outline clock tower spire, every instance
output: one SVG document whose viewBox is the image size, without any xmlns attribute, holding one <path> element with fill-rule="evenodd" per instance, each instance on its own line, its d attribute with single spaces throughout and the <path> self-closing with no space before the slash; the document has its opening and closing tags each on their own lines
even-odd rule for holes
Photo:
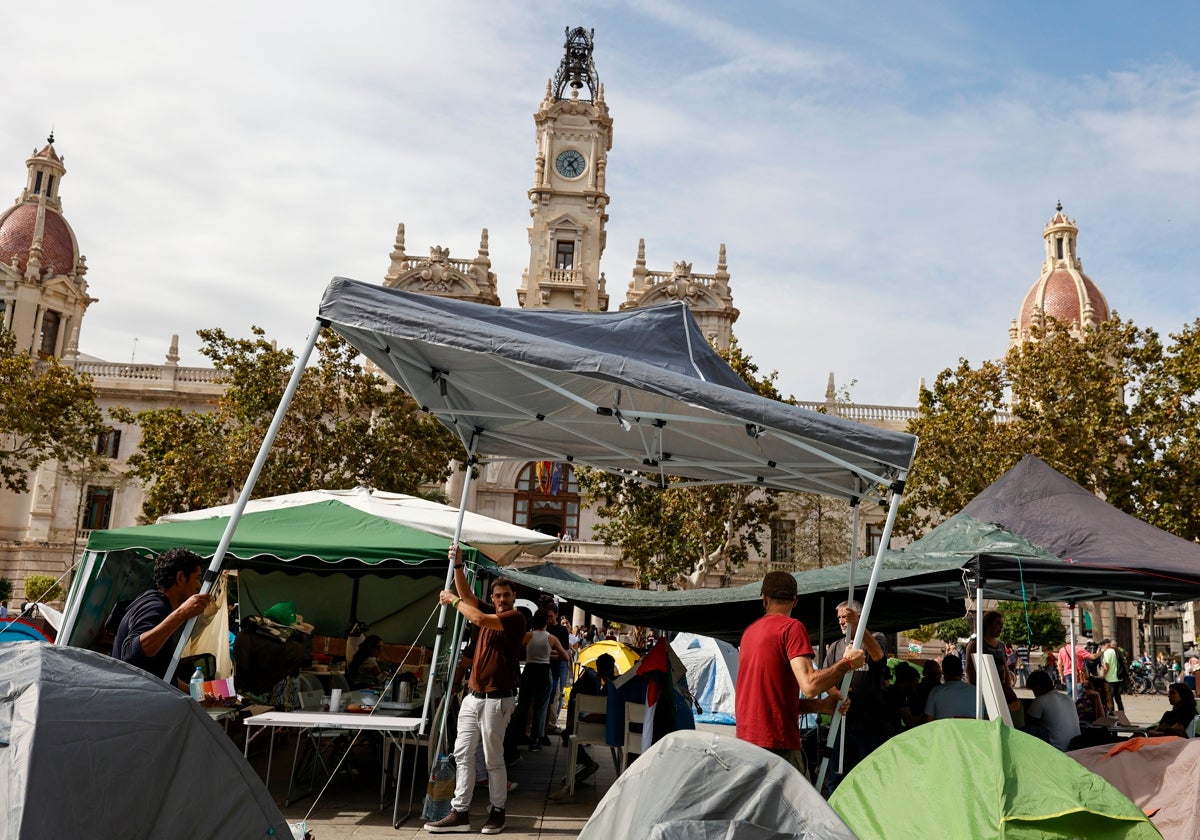
<svg viewBox="0 0 1200 840">
<path fill-rule="evenodd" d="M 605 245 L 608 197 L 605 188 L 606 156 L 612 141 L 612 122 L 592 58 L 594 30 L 566 28 L 565 54 L 555 75 L 548 83 L 545 96 L 534 116 L 537 146 L 534 183 L 528 194 L 531 201 L 530 262 L 517 293 L 523 308 L 551 308 L 606 312 L 609 302 L 599 264 Z"/>
</svg>

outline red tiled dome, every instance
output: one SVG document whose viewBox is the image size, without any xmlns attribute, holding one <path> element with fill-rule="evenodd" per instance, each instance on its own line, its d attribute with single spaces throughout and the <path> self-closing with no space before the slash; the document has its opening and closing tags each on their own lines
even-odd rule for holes
<svg viewBox="0 0 1200 840">
<path fill-rule="evenodd" d="M 1106 299 L 1093 281 L 1081 272 L 1077 276 L 1063 267 L 1051 272 L 1048 277 L 1035 283 L 1026 295 L 1022 305 L 1018 325 L 1023 331 L 1031 327 L 1034 308 L 1040 301 L 1044 315 L 1078 326 L 1083 324 L 1084 302 L 1090 302 L 1094 321 L 1098 323 L 1109 320 L 1111 316 Z"/>
<path fill-rule="evenodd" d="M 28 253 L 32 243 L 38 208 L 35 204 L 18 204 L 0 218 L 0 262 L 9 266 L 15 254 L 19 271 L 24 272 L 27 266 Z M 56 275 L 69 273 L 76 266 L 77 256 L 71 231 L 63 217 L 48 207 L 45 212 L 45 222 L 43 231 L 41 264 L 43 268 L 52 265 Z"/>
</svg>

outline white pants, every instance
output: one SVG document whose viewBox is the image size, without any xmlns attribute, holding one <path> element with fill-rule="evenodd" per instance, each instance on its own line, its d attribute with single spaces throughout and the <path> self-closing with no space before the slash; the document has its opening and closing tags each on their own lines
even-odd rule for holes
<svg viewBox="0 0 1200 840">
<path fill-rule="evenodd" d="M 460 708 L 454 754 L 456 765 L 456 789 L 451 805 L 455 811 L 468 811 L 475 786 L 475 764 L 477 747 L 482 743 L 489 786 L 489 798 L 491 807 L 504 809 L 507 797 L 507 775 L 504 757 L 504 739 L 506 730 L 516 704 L 515 698 L 483 699 L 468 694 L 463 700 Z"/>
</svg>

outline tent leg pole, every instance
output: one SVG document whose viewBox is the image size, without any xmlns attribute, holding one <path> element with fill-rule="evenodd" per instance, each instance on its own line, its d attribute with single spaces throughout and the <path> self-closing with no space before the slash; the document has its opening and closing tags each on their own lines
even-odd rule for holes
<svg viewBox="0 0 1200 840">
<path fill-rule="evenodd" d="M 1076 601 L 1070 601 L 1069 606 L 1071 615 L 1070 628 L 1070 650 L 1068 660 L 1068 667 L 1070 672 L 1068 685 L 1071 699 L 1074 703 L 1077 697 L 1076 683 L 1077 679 L 1076 644 L 1076 624 L 1077 620 Z"/>
<path fill-rule="evenodd" d="M 207 594 L 216 582 L 223 560 L 245 507 L 251 496 L 267 457 L 282 423 L 284 415 L 298 388 L 306 366 L 323 328 L 329 323 L 322 319 L 317 319 L 294 369 L 290 379 L 232 512 L 224 532 L 208 568 L 203 577 L 200 593 Z M 172 684 L 172 677 L 191 634 L 196 621 L 194 617 L 185 624 L 167 670 L 163 677 L 168 684 Z"/>
<path fill-rule="evenodd" d="M 981 570 L 977 569 L 976 602 L 976 621 L 975 662 L 974 662 L 976 678 L 975 692 L 976 696 L 976 720 L 983 720 L 983 712 L 982 668 L 981 664 L 983 656 L 983 580 Z"/>
<path fill-rule="evenodd" d="M 863 608 L 854 638 L 854 647 L 861 647 L 871 608 L 876 591 L 884 557 L 888 547 L 898 511 L 903 499 L 904 479 L 908 473 L 904 473 L 893 485 L 885 526 L 874 561 L 866 595 L 863 601 Z M 822 791 L 828 768 L 829 760 L 828 753 L 832 748 L 838 733 L 842 715 L 838 707 L 832 716 L 829 735 L 826 744 L 826 754 L 822 761 L 816 785 L 818 791 Z M 847 696 L 853 672 L 845 674 L 839 689 L 843 697 Z"/>
<path fill-rule="evenodd" d="M 854 563 L 857 559 L 858 545 L 858 535 L 860 511 L 860 500 L 856 498 L 851 501 L 852 507 L 852 534 L 851 538 L 849 579 L 847 601 L 855 601 L 855 567 Z M 846 732 L 843 728 L 839 738 L 839 772 L 844 766 L 846 739 Z M 851 638 L 851 634 L 847 632 L 846 639 L 849 644 Z M 821 617 L 823 627 L 824 614 Z"/>
<path fill-rule="evenodd" d="M 429 711 L 432 698 L 432 687 L 436 674 L 442 639 L 446 629 L 447 605 L 443 604 L 439 607 L 438 624 L 435 637 L 431 670 L 430 686 L 426 692 L 419 735 L 425 735 L 427 730 Z M 457 548 L 460 544 L 465 514 L 465 509 L 471 484 L 471 475 L 475 462 L 475 441 L 473 437 L 467 452 L 466 466 L 463 486 L 453 540 L 452 547 Z M 448 561 L 444 589 L 451 589 L 454 579 L 454 564 Z M 444 735 L 447 720 L 444 716 L 440 721 L 438 735 L 439 748 Z M 453 673 L 447 673 L 446 678 L 446 686 L 447 694 L 452 687 Z M 462 615 L 455 610 L 455 623 L 459 622 Z"/>
</svg>

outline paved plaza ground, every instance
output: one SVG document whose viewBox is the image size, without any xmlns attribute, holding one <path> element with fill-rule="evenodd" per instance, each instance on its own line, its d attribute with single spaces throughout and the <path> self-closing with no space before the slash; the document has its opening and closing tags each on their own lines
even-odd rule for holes
<svg viewBox="0 0 1200 840">
<path fill-rule="evenodd" d="M 433 837 L 422 830 L 423 821 L 419 814 L 425 791 L 423 768 L 417 783 L 413 815 L 396 830 L 391 827 L 391 791 L 386 812 L 379 812 L 378 778 L 365 778 L 360 782 L 350 776 L 338 776 L 316 803 L 311 796 L 287 807 L 283 805 L 294 740 L 283 746 L 278 744 L 271 772 L 269 788 L 289 821 L 305 819 L 316 840 L 402 840 Z M 592 753 L 600 762 L 601 771 L 578 786 L 574 799 L 552 802 L 548 796 L 559 789 L 559 779 L 565 774 L 566 752 L 555 737 L 553 746 L 536 753 L 522 752 L 522 761 L 510 770 L 510 779 L 520 784 L 508 799 L 506 836 L 517 838 L 575 838 L 616 777 L 610 756 L 593 748 Z M 1163 694 L 1126 697 L 1126 711 L 1132 723 L 1147 724 L 1156 722 L 1169 705 Z M 486 817 L 488 795 L 480 788 L 471 806 L 473 832 L 476 836 Z M 265 752 L 255 752 L 252 762 L 261 775 L 265 770 Z M 403 781 L 401 814 L 406 806 L 409 780 L 407 770 Z M 706 726 L 702 728 L 734 735 L 733 726 Z M 1026 690 L 1017 693 L 1031 697 Z"/>
</svg>

